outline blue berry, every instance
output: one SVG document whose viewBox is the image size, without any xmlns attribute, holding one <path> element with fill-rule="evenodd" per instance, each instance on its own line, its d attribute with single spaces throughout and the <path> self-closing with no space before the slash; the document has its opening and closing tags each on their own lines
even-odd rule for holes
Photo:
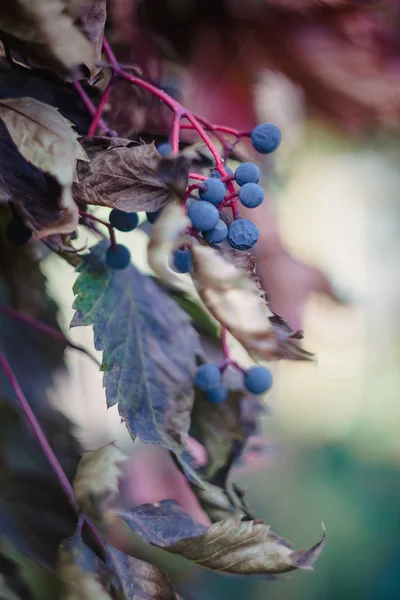
<svg viewBox="0 0 400 600">
<path fill-rule="evenodd" d="M 6 232 L 6 236 L 9 242 L 15 246 L 22 246 L 26 244 L 32 236 L 32 231 L 24 225 L 23 221 L 19 219 L 15 219 L 10 222 L 7 227 Z"/>
<path fill-rule="evenodd" d="M 224 221 L 220 219 L 215 227 L 211 231 L 204 232 L 203 237 L 207 242 L 212 244 L 216 244 L 220 243 L 225 240 L 228 234 L 228 228 Z"/>
<path fill-rule="evenodd" d="M 137 226 L 139 222 L 139 218 L 136 212 L 128 213 L 114 208 L 110 213 L 109 217 L 109 221 L 112 226 L 118 230 L 124 232 L 128 232 L 134 230 Z"/>
<path fill-rule="evenodd" d="M 276 150 L 279 145 L 281 141 L 281 133 L 279 129 L 276 125 L 268 123 L 264 123 L 257 126 L 252 130 L 251 135 L 251 141 L 253 146 L 259 153 L 264 154 L 268 154 Z"/>
<path fill-rule="evenodd" d="M 189 248 L 185 248 L 183 249 L 178 249 L 174 251 L 173 256 L 173 263 L 174 269 L 180 273 L 189 273 L 192 269 L 192 254 Z"/>
<path fill-rule="evenodd" d="M 213 388 L 222 382 L 222 378 L 220 370 L 217 364 L 207 363 L 202 365 L 197 369 L 194 382 L 197 387 L 205 391 L 207 391 Z"/>
<path fill-rule="evenodd" d="M 146 212 L 146 216 L 148 221 L 152 224 L 155 222 L 161 213 L 162 209 L 159 210 L 154 212 Z"/>
<path fill-rule="evenodd" d="M 106 255 L 106 262 L 109 267 L 113 269 L 123 269 L 129 265 L 130 261 L 130 253 L 128 249 L 123 245 L 116 245 L 113 249 L 113 247 L 108 248 Z"/>
<path fill-rule="evenodd" d="M 258 206 L 263 202 L 264 198 L 264 190 L 256 183 L 245 183 L 241 188 L 239 192 L 239 198 L 241 202 L 245 207 L 250 208 L 254 208 Z"/>
<path fill-rule="evenodd" d="M 256 164 L 251 162 L 244 162 L 236 169 L 235 176 L 236 181 L 240 187 L 248 183 L 258 183 L 260 179 L 261 175 L 260 170 Z"/>
<path fill-rule="evenodd" d="M 207 201 L 217 206 L 222 202 L 225 196 L 226 191 L 226 187 L 223 182 L 216 178 L 210 178 L 201 183 L 205 188 L 199 190 L 199 196 L 203 201 Z"/>
<path fill-rule="evenodd" d="M 163 157 L 168 155 L 172 153 L 172 146 L 170 143 L 164 142 L 162 143 L 160 143 L 156 148 L 159 154 Z"/>
<path fill-rule="evenodd" d="M 207 398 L 210 402 L 214 404 L 218 404 L 223 403 L 226 399 L 228 395 L 228 389 L 222 382 L 214 387 L 206 391 Z"/>
<path fill-rule="evenodd" d="M 270 371 L 262 366 L 254 366 L 248 369 L 244 377 L 244 385 L 247 391 L 251 393 L 256 395 L 264 393 L 270 390 L 272 386 L 272 375 Z"/>
<path fill-rule="evenodd" d="M 233 248 L 241 250 L 246 250 L 252 248 L 257 242 L 259 235 L 258 228 L 249 220 L 241 218 L 234 221 L 230 224 L 228 231 L 228 241 Z"/>
<path fill-rule="evenodd" d="M 219 220 L 219 213 L 216 207 L 208 201 L 194 201 L 188 208 L 187 213 L 192 222 L 193 227 L 201 231 L 209 231 L 215 227 Z"/>
</svg>

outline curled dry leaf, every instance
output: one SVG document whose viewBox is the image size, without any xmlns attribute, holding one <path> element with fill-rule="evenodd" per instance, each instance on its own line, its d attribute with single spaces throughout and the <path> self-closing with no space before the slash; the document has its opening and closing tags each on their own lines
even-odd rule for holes
<svg viewBox="0 0 400 600">
<path fill-rule="evenodd" d="M 289 334 L 273 328 L 269 319 L 273 314 L 261 296 L 257 283 L 249 277 L 246 273 L 227 261 L 216 251 L 208 247 L 192 245 L 193 269 L 193 279 L 198 292 L 205 305 L 210 312 L 243 346 L 253 357 L 265 360 L 269 360 L 281 358 L 304 359 L 311 359 L 312 355 L 299 347 L 293 340 L 289 338 Z"/>
<path fill-rule="evenodd" d="M 60 218 L 37 231 L 33 238 L 38 239 L 51 235 L 72 233 L 76 228 L 79 221 L 78 209 L 71 195 L 71 186 L 76 173 L 76 160 L 88 160 L 85 152 L 78 141 L 78 135 L 73 129 L 70 122 L 61 115 L 56 108 L 31 98 L 15 98 L 0 100 L 0 117 L 6 126 L 13 141 L 24 158 L 35 167 L 53 176 L 61 186 L 61 192 L 59 200 L 59 207 L 63 212 Z"/>
<path fill-rule="evenodd" d="M 325 539 L 325 528 L 320 540 L 310 550 L 293 551 L 288 542 L 270 531 L 270 527 L 259 520 L 243 521 L 241 516 L 236 516 L 214 523 L 208 529 L 190 517 L 176 502 L 167 500 L 152 504 L 143 505 L 128 511 L 108 511 L 107 515 L 110 526 L 123 520 L 133 532 L 149 543 L 162 548 L 171 553 L 179 555 L 204 567 L 221 572 L 236 574 L 255 574 L 262 575 L 283 573 L 297 569 L 310 569 L 322 551 Z M 129 539 L 126 543 L 129 552 Z"/>
<path fill-rule="evenodd" d="M 23 55 L 67 75 L 73 67 L 83 64 L 93 67 L 96 59 L 94 47 L 74 25 L 71 16 L 68 12 L 66 2 L 58 0 L 3 0 L 0 9 L 0 37 Z"/>
<path fill-rule="evenodd" d="M 156 149 L 154 144 L 140 144 L 125 139 L 109 140 L 108 145 L 103 137 L 83 140 L 84 147 L 90 148 L 91 163 L 87 165 L 80 165 L 78 171 L 79 183 L 74 184 L 73 191 L 75 200 L 83 203 L 104 206 L 128 212 L 147 211 L 155 211 L 165 206 L 170 199 L 170 191 L 157 170 L 161 158 Z M 96 139 L 98 139 L 98 149 L 96 149 Z"/>
<path fill-rule="evenodd" d="M 156 275 L 164 284 L 171 285 L 181 282 L 168 265 L 168 260 L 172 252 L 184 243 L 185 239 L 185 230 L 190 226 L 191 222 L 189 218 L 185 215 L 181 206 L 175 203 L 171 203 L 164 209 L 159 217 L 153 225 L 147 250 L 147 256 L 149 265 Z"/>
<path fill-rule="evenodd" d="M 77 472 L 73 483 L 73 487 L 77 503 L 81 511 L 88 514 L 97 515 L 97 510 L 100 504 L 112 502 L 118 494 L 119 490 L 119 481 L 123 473 L 122 466 L 129 458 L 123 453 L 113 444 L 109 444 L 104 447 L 94 451 L 90 451 L 85 453 L 79 463 Z"/>
<path fill-rule="evenodd" d="M 107 12 L 106 7 L 106 0 L 83 0 L 78 6 L 75 23 L 77 27 L 92 44 L 95 55 L 95 61 L 85 65 L 90 69 L 89 81 L 93 82 L 101 70 L 101 67 L 97 66 L 101 59 L 102 47 Z M 77 76 L 72 79 L 80 78 L 84 78 L 84 73 L 78 69 L 75 74 Z"/>
</svg>

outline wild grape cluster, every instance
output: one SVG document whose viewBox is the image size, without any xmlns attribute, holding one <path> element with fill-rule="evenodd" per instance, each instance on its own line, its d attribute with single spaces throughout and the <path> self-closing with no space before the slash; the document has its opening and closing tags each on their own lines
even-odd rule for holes
<svg viewBox="0 0 400 600">
<path fill-rule="evenodd" d="M 209 401 L 215 404 L 221 403 L 225 401 L 229 392 L 228 388 L 223 382 L 222 377 L 224 366 L 212 363 L 205 363 L 198 368 L 196 374 L 194 383 L 200 389 L 204 391 Z M 268 392 L 272 386 L 272 377 L 271 373 L 267 368 L 258 365 L 250 368 L 243 373 L 243 384 L 245 389 L 251 394 L 258 395 Z"/>
</svg>

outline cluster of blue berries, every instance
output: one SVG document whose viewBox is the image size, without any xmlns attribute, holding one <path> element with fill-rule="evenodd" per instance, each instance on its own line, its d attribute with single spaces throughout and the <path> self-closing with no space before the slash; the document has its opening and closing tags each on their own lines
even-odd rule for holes
<svg viewBox="0 0 400 600">
<path fill-rule="evenodd" d="M 129 213 L 115 209 L 110 212 L 109 219 L 110 225 L 114 228 L 122 232 L 129 232 L 134 230 L 139 224 L 139 218 L 136 212 Z M 109 247 L 106 254 L 106 262 L 109 267 L 113 269 L 124 269 L 129 265 L 131 256 L 127 247 L 121 244 L 116 244 Z"/>
<path fill-rule="evenodd" d="M 220 368 L 217 364 L 207 363 L 200 366 L 197 370 L 194 382 L 197 387 L 205 392 L 208 399 L 211 403 L 218 404 L 224 402 L 228 396 L 229 390 L 222 380 L 222 374 Z M 250 394 L 259 395 L 268 392 L 272 386 L 272 376 L 270 371 L 262 366 L 254 366 L 245 371 L 243 382 L 244 387 Z"/>
</svg>

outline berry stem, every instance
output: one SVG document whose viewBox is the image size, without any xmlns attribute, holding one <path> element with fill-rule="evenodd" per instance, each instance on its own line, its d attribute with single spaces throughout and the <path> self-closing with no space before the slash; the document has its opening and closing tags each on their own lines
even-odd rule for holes
<svg viewBox="0 0 400 600">
<path fill-rule="evenodd" d="M 19 403 L 38 441 L 58 480 L 72 507 L 77 511 L 77 507 L 72 487 L 62 467 L 49 443 L 26 398 L 12 369 L 4 353 L 0 349 L 0 364 L 13 389 Z"/>
<path fill-rule="evenodd" d="M 11 307 L 1 304 L 0 305 L 0 312 L 18 320 L 36 329 L 58 341 L 65 344 L 69 347 L 85 354 L 95 362 L 99 367 L 101 365 L 97 358 L 84 348 L 72 342 L 60 331 L 19 311 Z"/>
<path fill-rule="evenodd" d="M 96 114 L 96 108 L 82 86 L 81 83 L 76 81 L 72 83 L 74 87 L 78 93 L 82 101 L 85 105 L 92 117 L 94 118 Z M 117 133 L 109 129 L 104 120 L 100 118 L 98 124 L 98 126 L 102 132 L 106 135 L 110 137 L 117 137 Z"/>
<path fill-rule="evenodd" d="M 97 108 L 90 127 L 88 133 L 88 137 L 91 137 L 95 134 L 100 122 L 101 118 L 105 105 L 107 102 L 111 93 L 113 86 L 113 80 L 111 80 L 103 94 Z"/>
<path fill-rule="evenodd" d="M 172 153 L 175 154 L 179 154 L 179 143 L 180 127 L 181 123 L 182 113 L 177 110 L 174 114 L 173 122 L 171 132 L 170 141 L 171 139 Z"/>
<path fill-rule="evenodd" d="M 111 246 L 113 248 L 117 247 L 116 246 L 116 242 L 115 233 L 114 229 L 111 224 L 103 220 L 96 217 L 90 213 L 83 211 L 79 211 L 80 216 L 86 218 L 90 219 L 90 220 L 101 224 L 106 227 L 107 227 L 109 234 Z"/>
<path fill-rule="evenodd" d="M 191 179 L 195 179 L 201 181 L 205 181 L 209 177 L 201 174 L 193 173 L 189 173 L 189 178 Z"/>
</svg>

